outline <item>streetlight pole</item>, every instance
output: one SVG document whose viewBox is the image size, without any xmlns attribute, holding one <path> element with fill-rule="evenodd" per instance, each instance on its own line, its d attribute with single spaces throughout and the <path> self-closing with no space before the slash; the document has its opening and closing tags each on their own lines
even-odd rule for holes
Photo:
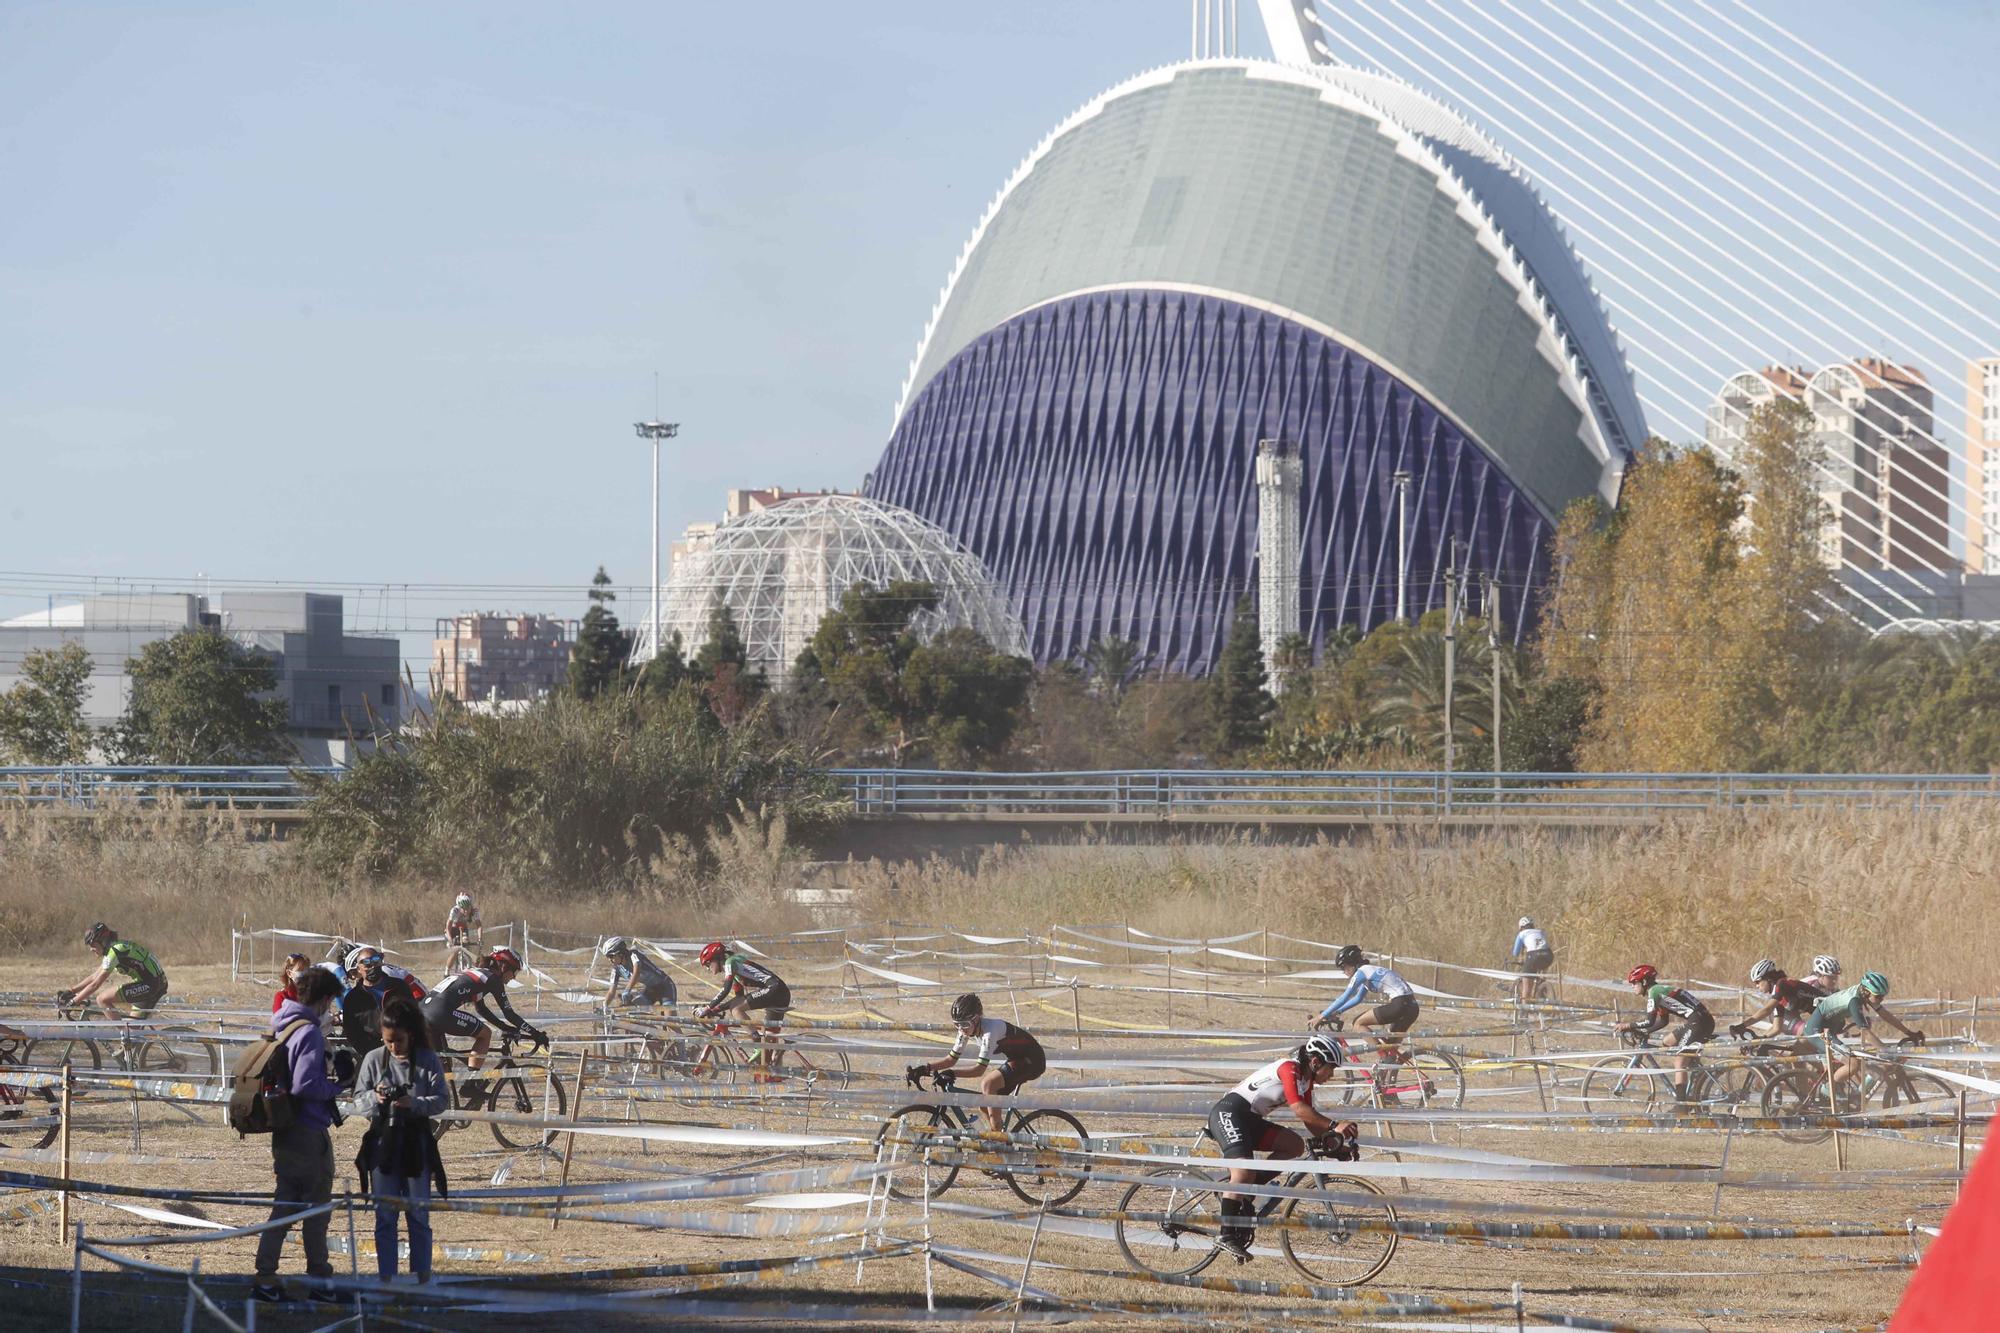
<svg viewBox="0 0 2000 1333">
<path fill-rule="evenodd" d="M 676 438 L 680 425 L 655 419 L 633 423 L 637 436 L 650 442 L 652 447 L 652 528 L 651 621 L 653 637 L 653 656 L 657 658 L 662 650 L 660 540 L 660 445 L 663 440 Z"/>
<path fill-rule="evenodd" d="M 1407 624 L 1408 528 L 1408 490 L 1412 475 L 1408 471 L 1398 470 L 1393 476 L 1398 502 L 1398 538 L 1397 621 Z"/>
</svg>

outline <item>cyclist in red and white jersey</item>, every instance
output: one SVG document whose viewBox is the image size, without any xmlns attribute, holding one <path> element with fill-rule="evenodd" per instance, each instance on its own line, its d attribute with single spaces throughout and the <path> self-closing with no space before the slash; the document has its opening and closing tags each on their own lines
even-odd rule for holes
<svg viewBox="0 0 2000 1333">
<path fill-rule="evenodd" d="M 1007 1021 L 983 1016 L 983 1002 L 977 994 L 964 994 L 952 1003 L 950 1014 L 957 1036 L 948 1053 L 934 1062 L 910 1066 L 906 1073 L 937 1072 L 955 1066 L 968 1047 L 974 1047 L 975 1072 L 981 1076 L 980 1089 L 989 1096 L 1007 1096 L 1046 1072 L 1046 1053 L 1030 1032 Z M 981 1108 L 995 1133 L 1003 1129 L 1000 1107 Z"/>
<path fill-rule="evenodd" d="M 1251 1162 L 1260 1151 L 1275 1160 L 1298 1158 L 1306 1145 L 1296 1132 L 1268 1119 L 1280 1105 L 1286 1105 L 1331 1157 L 1348 1161 L 1357 1155 L 1353 1122 L 1336 1123 L 1320 1113 L 1313 1103 L 1314 1087 L 1332 1077 L 1346 1060 L 1341 1044 L 1326 1036 L 1311 1036 L 1292 1053 L 1257 1069 L 1220 1098 L 1209 1111 L 1207 1130 L 1229 1160 L 1231 1184 L 1265 1184 L 1278 1173 L 1234 1162 Z M 1220 1200 L 1222 1221 L 1217 1244 L 1241 1262 L 1248 1261 L 1254 1235 L 1255 1199 L 1224 1192 Z"/>
</svg>

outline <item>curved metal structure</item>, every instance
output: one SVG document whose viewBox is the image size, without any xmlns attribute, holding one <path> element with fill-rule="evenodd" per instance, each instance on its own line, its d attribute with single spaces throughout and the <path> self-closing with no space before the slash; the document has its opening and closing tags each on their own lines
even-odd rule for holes
<svg viewBox="0 0 2000 1333">
<path fill-rule="evenodd" d="M 1297 444 L 1305 470 L 1300 619 L 1316 642 L 1341 622 L 1367 629 L 1393 611 L 1398 568 L 1393 474 L 1412 473 L 1408 562 L 1415 607 L 1438 604 L 1446 555 L 1458 542 L 1463 568 L 1495 577 L 1512 625 L 1541 577 L 1537 553 L 1549 523 L 1574 498 L 1611 497 L 1645 427 L 1618 344 L 1587 277 L 1533 187 L 1497 146 L 1440 104 L 1379 75 L 1207 59 L 1144 74 L 1091 102 L 1043 142 L 1007 183 L 960 258 L 922 340 L 869 492 L 935 519 L 977 553 L 1021 610 L 1037 660 L 1075 656 L 1102 634 L 1138 639 L 1152 664 L 1201 673 L 1215 660 L 1231 604 L 1255 584 L 1254 454 L 1260 438 Z"/>
<path fill-rule="evenodd" d="M 974 557 L 945 530 L 904 509 L 854 495 L 798 497 L 727 521 L 682 559 L 666 589 L 661 619 L 668 634 L 677 634 L 690 657 L 707 640 L 710 615 L 719 604 L 728 606 L 744 639 L 750 663 L 775 684 L 781 684 L 829 610 L 836 608 L 844 591 L 858 583 L 880 588 L 899 580 L 926 580 L 940 593 L 940 606 L 920 619 L 916 630 L 926 636 L 948 627 L 965 626 L 979 631 L 999 650 L 1018 654 L 1026 650 L 1020 622 Z"/>
</svg>

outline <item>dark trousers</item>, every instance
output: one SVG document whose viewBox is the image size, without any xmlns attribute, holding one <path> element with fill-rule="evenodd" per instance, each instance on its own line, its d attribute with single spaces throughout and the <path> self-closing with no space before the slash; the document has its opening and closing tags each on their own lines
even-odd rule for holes
<svg viewBox="0 0 2000 1333">
<path fill-rule="evenodd" d="M 324 1127 L 294 1124 L 272 1134 L 272 1154 L 276 1186 L 271 1221 L 286 1219 L 301 1210 L 326 1204 L 331 1198 L 335 1171 L 331 1134 Z M 324 1211 L 300 1222 L 308 1275 L 315 1278 L 333 1276 L 326 1243 L 331 1215 Z M 274 1277 L 279 1272 L 279 1263 L 289 1225 L 272 1227 L 260 1234 L 254 1270 L 260 1278 Z"/>
</svg>

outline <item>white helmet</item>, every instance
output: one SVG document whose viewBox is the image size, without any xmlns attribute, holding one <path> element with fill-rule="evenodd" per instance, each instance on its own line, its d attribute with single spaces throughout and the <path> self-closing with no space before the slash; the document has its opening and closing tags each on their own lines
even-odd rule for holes
<svg viewBox="0 0 2000 1333">
<path fill-rule="evenodd" d="M 1830 978 L 1838 977 L 1841 972 L 1841 966 L 1839 961 L 1836 957 L 1826 954 L 1822 954 L 1814 957 L 1812 961 L 1812 971 L 1814 975 Z"/>
<path fill-rule="evenodd" d="M 358 971 L 363 960 L 370 958 L 381 959 L 381 951 L 373 946 L 360 945 L 350 950 L 343 959 L 345 970 L 351 973 Z"/>
<path fill-rule="evenodd" d="M 1774 960 L 1766 958 L 1758 960 L 1750 969 L 1749 978 L 1752 983 L 1758 983 L 1780 971 Z"/>
<path fill-rule="evenodd" d="M 1518 928 L 1525 929 L 1533 927 L 1534 923 L 1532 917 L 1524 916 L 1519 919 Z"/>
<path fill-rule="evenodd" d="M 629 941 L 623 935 L 609 937 L 603 941 L 600 947 L 600 954 L 607 959 L 621 957 L 630 950 L 631 946 Z"/>
<path fill-rule="evenodd" d="M 456 897 L 455 904 L 456 907 L 464 908 L 473 906 L 474 902 L 472 896 L 468 893 L 461 893 Z"/>
</svg>

